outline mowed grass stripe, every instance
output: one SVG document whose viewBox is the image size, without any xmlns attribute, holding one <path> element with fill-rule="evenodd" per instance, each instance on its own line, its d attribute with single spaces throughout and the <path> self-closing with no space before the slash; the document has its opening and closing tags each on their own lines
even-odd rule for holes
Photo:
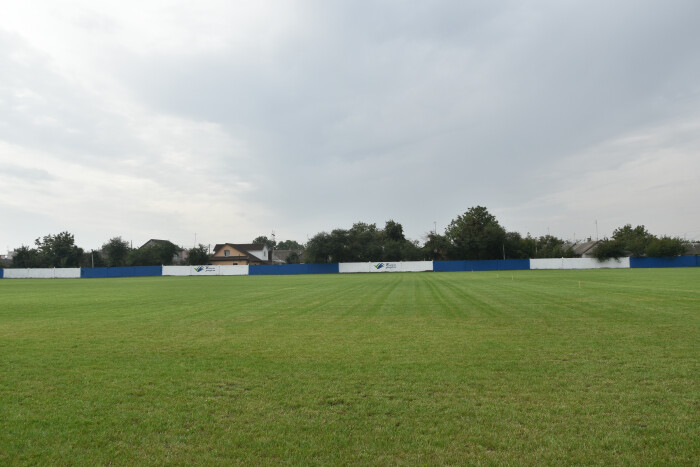
<svg viewBox="0 0 700 467">
<path fill-rule="evenodd" d="M 698 457 L 698 348 L 700 325 L 700 273 L 693 269 L 676 270 L 540 271 L 234 277 L 0 281 L 0 463 L 25 464 L 236 464 L 289 462 L 297 464 L 474 463 L 660 463 L 693 464 Z"/>
</svg>

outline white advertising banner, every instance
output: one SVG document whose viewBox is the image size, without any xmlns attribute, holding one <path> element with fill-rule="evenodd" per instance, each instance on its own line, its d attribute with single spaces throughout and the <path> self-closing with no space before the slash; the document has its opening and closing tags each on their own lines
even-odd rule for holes
<svg viewBox="0 0 700 467">
<path fill-rule="evenodd" d="M 418 272 L 433 271 L 433 261 L 413 261 L 411 262 L 403 262 L 403 272 Z"/>
<path fill-rule="evenodd" d="M 80 268 L 55 268 L 54 271 L 54 278 L 81 278 Z"/>
<path fill-rule="evenodd" d="M 220 271 L 219 270 L 220 266 L 208 266 L 203 265 L 199 266 L 164 266 L 162 276 L 206 276 L 219 275 Z"/>
<path fill-rule="evenodd" d="M 227 276 L 238 275 L 248 275 L 248 265 L 228 265 L 224 266 L 214 265 L 201 265 L 197 266 L 163 266 L 163 276 L 214 276 L 223 275 Z"/>
<path fill-rule="evenodd" d="M 23 269 L 4 269 L 4 278 L 80 278 L 80 268 L 31 268 L 27 269 L 21 268 Z"/>
<path fill-rule="evenodd" d="M 622 268 L 630 268 L 630 260 L 626 256 L 625 258 L 605 260 L 601 262 L 594 258 L 560 258 L 530 259 L 530 269 L 591 269 Z"/>
<path fill-rule="evenodd" d="M 248 275 L 249 271 L 249 265 L 225 265 L 223 266 L 219 266 L 220 270 L 220 275 L 228 276 L 237 275 Z"/>
<path fill-rule="evenodd" d="M 370 264 L 372 263 L 339 263 L 339 273 L 364 273 L 369 272 Z"/>
<path fill-rule="evenodd" d="M 378 262 L 356 263 L 339 263 L 339 273 L 395 272 L 412 272 L 433 271 L 433 265 L 432 261 L 416 261 L 414 262 Z"/>
</svg>

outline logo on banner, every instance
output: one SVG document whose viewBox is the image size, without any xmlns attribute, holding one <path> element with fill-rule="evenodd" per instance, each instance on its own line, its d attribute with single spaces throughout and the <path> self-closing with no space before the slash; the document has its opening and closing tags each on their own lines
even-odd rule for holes
<svg viewBox="0 0 700 467">
<path fill-rule="evenodd" d="M 199 273 L 203 271 L 206 272 L 216 272 L 216 268 L 212 266 L 198 266 L 194 268 L 194 270 L 195 272 Z"/>
<path fill-rule="evenodd" d="M 380 269 L 384 268 L 385 267 L 384 263 L 378 263 L 374 265 L 375 269 L 379 270 Z"/>
<path fill-rule="evenodd" d="M 396 269 L 397 265 L 394 263 L 377 263 L 373 264 L 373 267 L 378 270 L 385 269 L 387 270 L 392 269 Z"/>
</svg>

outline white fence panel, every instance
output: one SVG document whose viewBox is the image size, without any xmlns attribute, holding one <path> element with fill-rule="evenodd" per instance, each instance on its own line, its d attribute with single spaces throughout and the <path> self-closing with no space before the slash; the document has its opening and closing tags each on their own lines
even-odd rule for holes
<svg viewBox="0 0 700 467">
<path fill-rule="evenodd" d="M 530 269 L 594 269 L 617 268 L 630 268 L 630 263 L 629 258 L 612 259 L 601 262 L 594 258 L 549 258 L 545 259 L 530 259 Z"/>
<path fill-rule="evenodd" d="M 21 269 L 4 269 L 4 278 L 80 278 L 80 268 L 60 268 L 56 269 L 52 268 L 23 268 Z"/>
<path fill-rule="evenodd" d="M 162 271 L 162 276 L 189 276 L 191 267 L 189 266 L 163 266 Z"/>
<path fill-rule="evenodd" d="M 563 269 L 563 258 L 549 258 L 545 259 L 530 259 L 530 270 L 541 269 Z"/>
<path fill-rule="evenodd" d="M 403 272 L 416 272 L 433 271 L 433 261 L 413 261 L 411 262 L 403 262 Z"/>
<path fill-rule="evenodd" d="M 339 266 L 339 272 L 342 273 L 393 272 L 412 272 L 433 271 L 433 265 L 432 261 L 416 261 L 414 262 L 392 262 L 340 263 Z"/>
<path fill-rule="evenodd" d="M 370 263 L 369 272 L 375 273 L 394 272 L 403 272 L 403 263 L 399 262 L 376 262 L 374 263 Z"/>
<path fill-rule="evenodd" d="M 81 278 L 80 268 L 55 268 L 54 271 L 54 278 Z"/>
<path fill-rule="evenodd" d="M 370 263 L 339 263 L 339 273 L 363 273 L 370 272 Z"/>
<path fill-rule="evenodd" d="M 220 266 L 216 266 L 208 265 L 210 266 L 201 265 L 199 266 L 164 266 L 162 276 L 207 276 L 220 275 Z"/>
<path fill-rule="evenodd" d="M 230 276 L 234 275 L 238 276 L 239 275 L 249 275 L 249 265 L 225 265 L 223 266 L 219 266 L 221 275 Z"/>
</svg>

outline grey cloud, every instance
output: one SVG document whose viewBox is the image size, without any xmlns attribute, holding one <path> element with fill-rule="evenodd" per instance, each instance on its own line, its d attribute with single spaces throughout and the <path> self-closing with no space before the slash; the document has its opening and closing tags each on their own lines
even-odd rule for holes
<svg viewBox="0 0 700 467">
<path fill-rule="evenodd" d="M 141 102 L 158 112 L 197 121 L 215 123 L 243 146 L 204 155 L 218 167 L 210 179 L 223 186 L 233 174 L 253 183 L 250 199 L 267 206 L 276 228 L 290 226 L 298 232 L 312 233 L 361 220 L 380 223 L 390 218 L 403 222 L 409 235 L 417 238 L 437 222 L 443 225 L 470 206 L 482 204 L 505 213 L 545 196 L 552 186 L 590 170 L 585 164 L 557 166 L 559 160 L 583 153 L 592 158 L 596 145 L 673 120 L 695 119 L 700 113 L 700 52 L 697 48 L 700 5 L 694 1 L 552 2 L 440 1 L 418 2 L 303 2 L 296 30 L 271 47 L 257 47 L 255 35 L 243 54 L 237 47 L 194 54 L 134 54 L 122 49 L 109 50 L 108 70 Z M 83 153 L 139 152 L 139 143 L 129 140 L 130 130 L 97 109 L 67 84 L 6 61 L 9 77 L 40 90 L 59 86 L 46 94 L 62 97 L 39 111 L 81 131 L 79 137 L 42 129 L 13 113 L 13 126 L 0 136 L 30 145 L 32 132 L 42 132 L 41 144 L 81 145 Z M 637 156 L 623 150 L 596 161 L 596 169 L 620 167 Z M 567 217 L 567 212 L 541 210 L 526 208 L 535 217 Z M 143 157 L 144 167 L 158 168 L 159 159 Z M 127 135 L 124 142 L 104 130 L 112 128 Z M 10 47 L 0 38 L 0 49 Z M 68 102 L 78 102 L 75 112 Z"/>
<path fill-rule="evenodd" d="M 133 146 L 124 143 L 128 132 L 118 119 L 92 102 L 93 97 L 74 83 L 69 82 L 51 69 L 50 58 L 33 49 L 19 37 L 0 30 L 0 102 L 2 106 L 2 123 L 0 127 L 0 139 L 20 146 L 38 149 L 72 160 L 90 160 L 101 159 L 105 162 L 133 151 Z"/>
<path fill-rule="evenodd" d="M 9 177 L 18 179 L 26 183 L 46 182 L 55 179 L 48 171 L 37 168 L 30 168 L 15 166 L 5 166 L 2 170 L 4 177 Z"/>
</svg>

